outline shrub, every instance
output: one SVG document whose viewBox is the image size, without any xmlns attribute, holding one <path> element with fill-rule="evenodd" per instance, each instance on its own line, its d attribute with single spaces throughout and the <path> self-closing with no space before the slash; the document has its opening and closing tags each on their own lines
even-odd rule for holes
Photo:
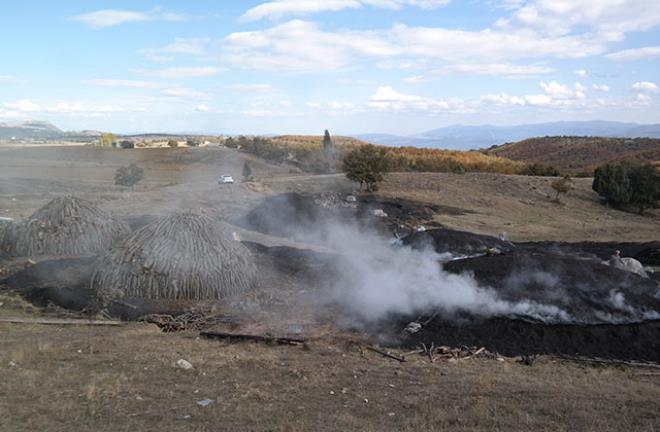
<svg viewBox="0 0 660 432">
<path fill-rule="evenodd" d="M 144 170 L 134 164 L 127 166 L 121 167 L 116 171 L 115 178 L 115 185 L 119 185 L 133 188 L 132 187 L 136 184 L 140 182 L 144 177 Z"/>
<path fill-rule="evenodd" d="M 171 139 L 172 140 L 168 140 L 167 145 L 171 148 L 177 148 L 178 146 L 178 141 Z"/>
<path fill-rule="evenodd" d="M 120 148 L 125 149 L 131 149 L 135 148 L 135 144 L 133 141 L 127 140 L 122 140 L 119 144 Z"/>
<path fill-rule="evenodd" d="M 556 193 L 555 200 L 558 204 L 560 201 L 560 194 L 566 194 L 573 188 L 572 179 L 567 175 L 563 177 L 552 182 L 551 187 Z"/>
</svg>

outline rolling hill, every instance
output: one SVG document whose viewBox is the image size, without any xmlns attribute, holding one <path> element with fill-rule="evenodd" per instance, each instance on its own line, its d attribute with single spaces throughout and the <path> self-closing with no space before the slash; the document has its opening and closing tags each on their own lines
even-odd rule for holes
<svg viewBox="0 0 660 432">
<path fill-rule="evenodd" d="M 427 147 L 451 149 L 478 149 L 506 143 L 519 141 L 534 137 L 555 136 L 596 136 L 634 138 L 641 137 L 660 138 L 660 125 L 643 125 L 632 123 L 601 121 L 564 121 L 558 122 L 518 125 L 514 126 L 498 126 L 486 125 L 474 126 L 456 125 L 435 129 L 419 134 L 408 136 L 402 136 L 387 134 L 373 134 L 355 135 L 359 139 L 378 144 L 394 146 L 404 146 Z"/>
<path fill-rule="evenodd" d="M 485 151 L 486 154 L 529 163 L 540 163 L 546 165 L 553 166 L 563 172 L 574 174 L 585 173 L 591 173 L 600 164 L 625 160 L 631 160 L 656 163 L 660 161 L 660 139 L 646 138 L 634 138 L 580 137 L 560 136 L 556 137 L 533 138 L 514 143 L 510 143 L 499 146 L 495 146 Z"/>
</svg>

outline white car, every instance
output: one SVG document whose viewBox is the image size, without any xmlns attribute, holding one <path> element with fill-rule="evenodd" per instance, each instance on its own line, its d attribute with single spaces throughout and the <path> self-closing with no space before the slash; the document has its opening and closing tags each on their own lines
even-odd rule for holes
<svg viewBox="0 0 660 432">
<path fill-rule="evenodd" d="M 221 184 L 233 184 L 234 182 L 234 180 L 232 176 L 230 175 L 223 175 L 218 179 L 218 183 Z"/>
</svg>

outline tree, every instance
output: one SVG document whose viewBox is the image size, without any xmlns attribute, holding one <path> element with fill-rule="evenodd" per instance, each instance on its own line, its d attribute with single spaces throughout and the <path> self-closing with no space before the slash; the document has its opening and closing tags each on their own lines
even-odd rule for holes
<svg viewBox="0 0 660 432">
<path fill-rule="evenodd" d="M 110 147 L 114 146 L 117 140 L 115 135 L 111 133 L 102 133 L 99 139 L 100 145 L 104 147 Z"/>
<path fill-rule="evenodd" d="M 384 149 L 374 145 L 367 144 L 354 149 L 345 156 L 343 162 L 343 170 L 347 178 L 353 181 L 360 183 L 360 190 L 365 184 L 367 191 L 377 191 L 378 185 L 376 184 L 383 180 L 383 173 L 386 169 L 386 162 Z"/>
<path fill-rule="evenodd" d="M 133 186 L 141 181 L 144 177 L 144 170 L 136 165 L 132 164 L 128 166 L 121 167 L 116 171 L 115 178 L 115 185 L 119 185 L 133 188 Z"/>
<path fill-rule="evenodd" d="M 244 163 L 243 170 L 243 177 L 244 181 L 251 181 L 252 179 L 252 171 L 250 166 L 247 161 Z"/>
<path fill-rule="evenodd" d="M 565 176 L 552 182 L 551 187 L 556 193 L 555 202 L 560 203 L 560 194 L 567 194 L 573 187 L 572 179 L 569 175 L 565 175 Z"/>
<path fill-rule="evenodd" d="M 178 141 L 171 139 L 169 141 L 168 139 L 167 145 L 171 148 L 177 148 L 178 146 Z"/>
<path fill-rule="evenodd" d="M 592 188 L 611 205 L 616 208 L 623 209 L 635 206 L 641 215 L 647 208 L 660 208 L 660 173 L 657 168 L 649 164 L 641 165 L 622 163 L 617 165 L 607 164 L 598 167 L 595 172 Z"/>
<path fill-rule="evenodd" d="M 334 150 L 334 146 L 329 131 L 326 129 L 324 133 L 323 146 L 323 150 L 325 154 L 329 155 L 333 154 Z"/>
<path fill-rule="evenodd" d="M 660 171 L 650 164 L 639 165 L 632 168 L 629 173 L 629 177 L 632 191 L 630 200 L 630 204 L 638 209 L 639 214 L 643 214 L 645 210 L 652 208 L 660 208 Z"/>
</svg>

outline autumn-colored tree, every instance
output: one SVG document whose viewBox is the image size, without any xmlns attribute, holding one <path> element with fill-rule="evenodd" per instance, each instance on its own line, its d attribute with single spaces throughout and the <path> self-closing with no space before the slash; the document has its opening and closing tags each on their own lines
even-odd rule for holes
<svg viewBox="0 0 660 432">
<path fill-rule="evenodd" d="M 102 133 L 99 139 L 100 145 L 104 147 L 111 147 L 115 145 L 117 141 L 117 139 L 115 135 L 111 133 Z"/>
</svg>

